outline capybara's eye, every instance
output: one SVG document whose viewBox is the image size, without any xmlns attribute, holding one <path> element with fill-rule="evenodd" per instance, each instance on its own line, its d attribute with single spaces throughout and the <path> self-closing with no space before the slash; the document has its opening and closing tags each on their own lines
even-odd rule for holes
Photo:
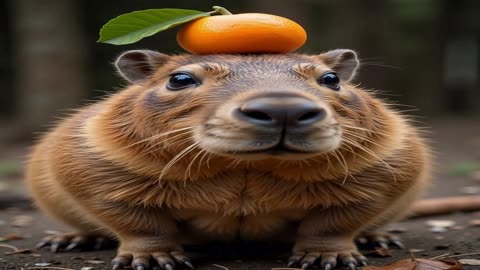
<svg viewBox="0 0 480 270">
<path fill-rule="evenodd" d="M 336 73 L 331 72 L 327 72 L 329 73 L 324 74 L 321 78 L 317 80 L 318 83 L 323 86 L 326 86 L 334 90 L 339 90 L 340 88 L 339 84 L 340 80 Z"/>
<path fill-rule="evenodd" d="M 199 83 L 193 76 L 187 73 L 176 73 L 172 74 L 167 85 L 167 89 L 175 91 L 177 90 L 181 90 L 191 86 L 197 86 Z"/>
</svg>

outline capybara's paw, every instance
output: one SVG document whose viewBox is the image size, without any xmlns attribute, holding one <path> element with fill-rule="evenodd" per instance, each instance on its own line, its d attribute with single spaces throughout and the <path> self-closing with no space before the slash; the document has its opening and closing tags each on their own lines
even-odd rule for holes
<svg viewBox="0 0 480 270">
<path fill-rule="evenodd" d="M 62 233 L 50 235 L 43 238 L 36 246 L 37 249 L 40 249 L 44 247 L 50 247 L 51 252 L 68 251 L 74 251 L 96 250 L 112 248 L 116 246 L 117 242 L 109 237 L 98 234 L 94 234 L 75 232 L 77 233 Z"/>
<path fill-rule="evenodd" d="M 338 263 L 340 263 L 352 270 L 354 270 L 358 267 L 367 265 L 367 258 L 355 250 L 351 251 L 331 252 L 308 250 L 310 251 L 297 251 L 289 258 L 288 263 L 288 267 L 300 266 L 303 269 L 307 269 L 312 268 L 317 265 L 321 267 L 321 269 L 325 270 L 329 270 L 334 268 Z"/>
<path fill-rule="evenodd" d="M 296 266 L 303 269 L 307 269 L 320 266 L 321 270 L 329 270 L 334 268 L 338 265 L 346 266 L 349 270 L 354 270 L 367 264 L 367 258 L 358 252 L 350 236 L 315 236 L 305 237 L 298 238 L 293 249 L 293 254 L 288 261 L 288 267 Z"/>
<path fill-rule="evenodd" d="M 401 242 L 400 238 L 392 234 L 384 232 L 375 231 L 373 232 L 369 232 L 363 233 L 358 236 L 355 241 L 360 248 L 371 248 L 380 247 L 388 250 L 390 246 L 402 249 L 406 246 Z"/>
<path fill-rule="evenodd" d="M 130 266 L 135 270 L 146 270 L 153 269 L 172 270 L 179 266 L 186 267 L 192 269 L 194 268 L 189 258 L 184 255 L 182 251 L 178 250 L 176 251 L 162 251 L 146 253 L 137 252 L 139 253 L 119 252 L 118 254 L 112 261 L 112 270 L 118 270 Z"/>
</svg>

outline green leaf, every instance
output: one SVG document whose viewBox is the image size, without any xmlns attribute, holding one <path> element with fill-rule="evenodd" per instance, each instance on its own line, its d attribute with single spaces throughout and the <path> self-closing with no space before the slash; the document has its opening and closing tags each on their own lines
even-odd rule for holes
<svg viewBox="0 0 480 270">
<path fill-rule="evenodd" d="M 0 164 L 0 176 L 3 176 L 13 174 L 20 173 L 22 169 L 20 164 L 12 162 L 3 162 L 1 163 Z"/>
<path fill-rule="evenodd" d="M 117 45 L 131 44 L 140 40 L 145 37 L 147 37 L 180 24 L 204 17 L 210 16 L 213 12 L 205 12 L 193 10 L 179 9 L 149 9 L 147 10 L 137 11 L 121 15 L 109 21 L 101 28 L 99 42 L 107 43 Z"/>
<path fill-rule="evenodd" d="M 476 171 L 480 170 L 480 163 L 478 163 L 471 161 L 467 161 L 465 162 L 461 162 L 454 165 L 450 167 L 449 172 L 451 175 L 466 176 L 467 176 Z"/>
</svg>

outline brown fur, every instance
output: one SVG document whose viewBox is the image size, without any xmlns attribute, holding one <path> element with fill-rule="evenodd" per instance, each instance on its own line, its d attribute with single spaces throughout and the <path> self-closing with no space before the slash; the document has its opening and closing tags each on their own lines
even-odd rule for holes
<svg viewBox="0 0 480 270">
<path fill-rule="evenodd" d="M 188 227 L 189 233 L 208 239 L 261 239 L 272 237 L 293 224 L 300 223 L 294 252 L 356 252 L 352 240 L 359 232 L 376 227 L 403 216 L 410 205 L 423 189 L 429 177 L 429 151 L 419 133 L 404 117 L 386 105 L 371 92 L 348 83 L 351 74 L 342 75 L 341 59 L 325 55 L 314 56 L 306 55 L 213 55 L 203 56 L 182 55 L 169 57 L 165 56 L 140 61 L 139 65 L 151 66 L 154 71 L 146 80 L 130 86 L 99 102 L 84 108 L 61 122 L 36 145 L 28 166 L 27 182 L 35 200 L 43 210 L 84 233 L 99 231 L 118 237 L 121 242 L 120 253 L 146 253 L 181 249 L 178 239 L 188 232 L 178 231 Z M 194 142 L 208 142 L 207 133 L 235 134 L 238 145 L 252 136 L 252 131 L 227 117 L 226 110 L 259 93 L 285 91 L 322 103 L 331 115 L 330 129 L 339 132 L 340 146 L 312 154 L 275 157 L 264 155 L 250 156 L 218 153 Z M 164 88 L 171 72 L 178 69 L 191 71 L 204 82 L 193 90 L 169 91 Z M 344 77 L 339 92 L 317 85 L 315 76 L 332 69 Z M 235 143 L 216 142 L 221 147 L 232 147 Z M 180 153 L 186 154 L 173 163 L 168 163 Z"/>
</svg>

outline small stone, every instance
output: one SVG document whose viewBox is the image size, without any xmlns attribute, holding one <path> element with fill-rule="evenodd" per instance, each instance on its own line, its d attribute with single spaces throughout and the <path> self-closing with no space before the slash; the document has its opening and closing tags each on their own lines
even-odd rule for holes
<svg viewBox="0 0 480 270">
<path fill-rule="evenodd" d="M 35 263 L 34 266 L 40 267 L 44 267 L 52 265 L 51 264 L 46 262 L 43 262 L 39 263 Z"/>
<path fill-rule="evenodd" d="M 452 230 L 461 230 L 465 229 L 465 226 L 461 226 L 458 225 L 454 226 L 453 226 L 449 229 Z"/>
<path fill-rule="evenodd" d="M 480 181 L 480 170 L 478 171 L 476 171 L 471 174 L 471 178 L 477 181 Z"/>
<path fill-rule="evenodd" d="M 445 237 L 441 235 L 436 235 L 435 238 L 437 240 L 441 240 L 445 239 Z"/>
<path fill-rule="evenodd" d="M 423 249 L 410 249 L 409 248 L 408 253 L 415 253 L 422 252 L 425 250 Z"/>
<path fill-rule="evenodd" d="M 456 222 L 452 220 L 430 220 L 426 221 L 426 224 L 431 227 L 435 227 L 448 228 L 454 226 L 455 226 Z"/>
<path fill-rule="evenodd" d="M 469 225 L 477 227 L 478 226 L 480 226 L 480 219 L 474 219 L 470 221 L 469 224 Z"/>
<path fill-rule="evenodd" d="M 461 189 L 462 193 L 470 195 L 475 195 L 480 193 L 480 187 L 478 186 L 466 186 Z"/>
<path fill-rule="evenodd" d="M 8 189 L 8 184 L 4 182 L 0 182 L 0 191 L 7 191 Z"/>
<path fill-rule="evenodd" d="M 437 250 L 445 250 L 449 248 L 449 244 L 439 244 L 441 245 L 436 245 L 433 247 Z"/>
<path fill-rule="evenodd" d="M 100 260 L 87 260 L 86 262 L 90 263 L 91 264 L 104 264 L 104 261 Z"/>
<path fill-rule="evenodd" d="M 436 233 L 440 233 L 447 232 L 448 230 L 447 228 L 443 227 L 431 227 L 430 230 L 431 232 Z"/>
<path fill-rule="evenodd" d="M 12 223 L 11 222 L 11 226 L 16 227 L 25 227 L 29 226 L 32 222 L 33 221 L 33 217 L 25 215 L 17 215 L 19 216 L 15 216 Z"/>
</svg>

